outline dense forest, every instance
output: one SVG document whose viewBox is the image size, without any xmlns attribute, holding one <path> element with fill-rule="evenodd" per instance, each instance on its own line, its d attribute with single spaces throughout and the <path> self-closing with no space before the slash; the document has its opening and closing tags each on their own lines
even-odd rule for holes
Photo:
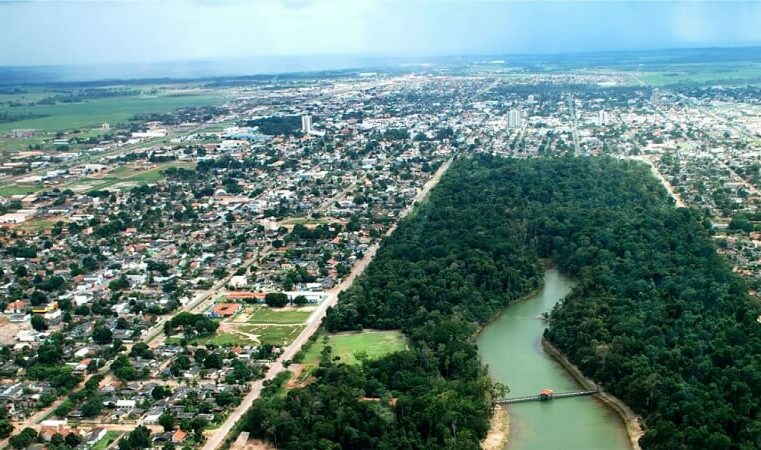
<svg viewBox="0 0 761 450">
<path fill-rule="evenodd" d="M 243 125 L 250 127 L 257 127 L 261 133 L 268 135 L 294 135 L 301 132 L 301 116 L 271 116 L 250 120 L 243 122 Z"/>
<path fill-rule="evenodd" d="M 340 299 L 340 307 L 331 311 L 325 325 L 331 331 L 365 328 L 401 328 L 409 338 L 409 349 L 378 360 L 364 360 L 360 366 L 349 366 L 333 360 L 327 351 L 315 373 L 317 380 L 304 388 L 289 391 L 286 397 L 274 397 L 257 401 L 249 414 L 248 431 L 274 442 L 280 449 L 372 449 L 477 449 L 488 428 L 493 396 L 500 394 L 498 386 L 493 386 L 478 358 L 474 337 L 478 323 L 483 323 L 512 301 L 539 286 L 543 275 L 527 235 L 528 227 L 523 219 L 506 217 L 478 202 L 460 204 L 456 198 L 460 186 L 456 173 L 449 173 L 432 193 L 430 201 L 423 204 L 387 239 L 366 271 Z M 474 225 L 473 216 L 481 219 Z"/>
<path fill-rule="evenodd" d="M 644 165 L 605 158 L 510 160 L 482 156 L 456 161 L 426 201 L 386 240 L 366 272 L 341 297 L 337 308 L 330 310 L 324 325 L 331 331 L 367 328 L 401 328 L 409 338 L 410 349 L 376 360 L 363 360 L 360 366 L 347 366 L 333 359 L 327 346 L 313 384 L 253 404 L 246 429 L 285 448 L 476 448 L 487 429 L 492 397 L 501 389 L 492 385 L 479 361 L 473 338 L 476 329 L 512 301 L 534 290 L 542 280 L 538 258 L 550 258 L 562 271 L 579 279 L 577 289 L 552 312 L 547 337 L 584 371 L 644 416 L 647 431 L 641 442 L 644 449 L 752 449 L 761 433 L 757 399 L 761 393 L 761 326 L 756 321 L 761 309 L 747 294 L 745 286 L 716 252 L 701 216 L 695 211 L 674 208 L 670 198 Z"/>
</svg>

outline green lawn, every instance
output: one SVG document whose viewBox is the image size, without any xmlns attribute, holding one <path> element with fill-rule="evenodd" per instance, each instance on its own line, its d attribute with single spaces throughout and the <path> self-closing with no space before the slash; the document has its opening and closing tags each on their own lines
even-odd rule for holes
<svg viewBox="0 0 761 450">
<path fill-rule="evenodd" d="M 319 361 L 320 355 L 325 345 L 323 337 L 327 337 L 327 343 L 331 346 L 333 357 L 338 356 L 342 362 L 349 364 L 357 364 L 358 362 L 354 355 L 361 351 L 365 351 L 370 359 L 375 359 L 394 352 L 407 349 L 406 339 L 400 331 L 393 330 L 389 331 L 366 330 L 361 332 L 352 332 L 322 335 L 318 337 L 317 341 L 312 344 L 306 352 L 303 361 L 303 365 L 316 365 Z"/>
<path fill-rule="evenodd" d="M 223 332 L 219 332 L 215 335 L 192 339 L 187 342 L 192 345 L 208 345 L 225 346 L 242 345 L 269 344 L 277 346 L 284 346 L 290 344 L 299 334 L 306 327 L 303 325 L 249 325 L 238 328 L 243 333 Z M 166 340 L 166 343 L 170 345 L 176 345 L 180 343 L 181 339 L 177 337 L 173 337 Z"/>
<path fill-rule="evenodd" d="M 105 122 L 114 124 L 126 122 L 139 113 L 160 113 L 169 112 L 182 107 L 189 107 L 219 104 L 225 101 L 224 95 L 210 91 L 194 95 L 180 95 L 176 96 L 164 95 L 152 96 L 142 95 L 95 99 L 79 103 L 61 103 L 53 105 L 35 105 L 12 108 L 7 106 L 0 106 L 0 112 L 4 112 L 20 114 L 24 113 L 48 116 L 4 123 L 0 124 L 0 133 L 4 133 L 14 129 L 30 128 L 44 131 L 57 131 L 78 128 L 95 127 Z"/>
<path fill-rule="evenodd" d="M 272 309 L 268 307 L 256 307 L 256 309 L 251 316 L 249 320 L 252 324 L 304 324 L 311 314 L 309 311 L 289 310 L 284 310 Z"/>
<path fill-rule="evenodd" d="M 277 346 L 282 346 L 289 345 L 300 333 L 305 327 L 304 325 L 252 325 L 239 328 L 243 332 L 258 336 L 259 341 L 263 344 L 269 344 Z"/>
<path fill-rule="evenodd" d="M 247 345 L 251 345 L 256 344 L 256 341 L 249 339 L 242 335 L 223 332 L 214 335 L 189 340 L 188 343 L 192 345 L 207 345 L 224 346 Z M 181 339 L 179 338 L 169 338 L 166 342 L 171 345 L 176 345 L 180 343 Z"/>
<path fill-rule="evenodd" d="M 112 431 L 107 431 L 105 436 L 99 440 L 92 446 L 91 450 L 104 450 L 122 434 L 120 432 Z"/>
<path fill-rule="evenodd" d="M 201 339 L 193 343 L 203 343 L 207 345 L 227 346 L 242 345 L 250 345 L 255 343 L 254 341 L 245 337 L 241 335 L 229 333 L 219 333 L 213 336 Z"/>
<path fill-rule="evenodd" d="M 47 230 L 52 229 L 55 224 L 60 219 L 33 219 L 19 225 L 16 229 L 27 231 L 33 231 L 39 233 Z"/>
<path fill-rule="evenodd" d="M 44 188 L 32 185 L 8 185 L 0 187 L 0 197 L 9 197 L 15 195 L 25 195 L 33 193 L 43 189 Z"/>
</svg>

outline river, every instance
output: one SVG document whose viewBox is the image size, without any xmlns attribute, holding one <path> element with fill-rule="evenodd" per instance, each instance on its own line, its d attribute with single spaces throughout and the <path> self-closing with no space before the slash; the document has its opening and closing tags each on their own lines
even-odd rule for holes
<svg viewBox="0 0 761 450">
<path fill-rule="evenodd" d="M 546 269 L 544 287 L 538 294 L 508 307 L 501 316 L 486 327 L 478 337 L 479 352 L 484 363 L 488 365 L 492 379 L 510 386 L 510 396 L 537 395 L 541 389 L 547 388 L 558 392 L 582 390 L 580 386 L 561 365 L 543 351 L 541 341 L 545 323 L 536 317 L 541 313 L 550 311 L 555 304 L 573 289 L 573 281 L 553 269 Z M 544 402 L 531 402 L 508 405 L 510 426 L 507 450 L 630 450 L 630 446 L 623 422 L 615 412 L 594 397 L 578 397 Z"/>
</svg>

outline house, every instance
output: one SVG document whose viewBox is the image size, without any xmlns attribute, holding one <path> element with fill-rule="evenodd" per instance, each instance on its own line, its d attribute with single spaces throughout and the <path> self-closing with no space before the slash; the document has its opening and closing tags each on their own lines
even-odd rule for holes
<svg viewBox="0 0 761 450">
<path fill-rule="evenodd" d="M 133 332 L 132 330 L 118 329 L 114 329 L 112 335 L 113 339 L 117 339 L 123 342 L 130 343 L 134 341 Z"/>
<path fill-rule="evenodd" d="M 67 422 L 66 420 L 43 420 L 40 424 L 40 433 L 44 440 L 49 441 L 56 432 L 65 436 L 73 431 L 66 428 Z"/>
<path fill-rule="evenodd" d="M 187 432 L 186 432 L 182 430 L 176 430 L 172 436 L 171 441 L 173 443 L 180 443 L 184 442 L 184 441 L 187 436 Z"/>
<path fill-rule="evenodd" d="M 17 300 L 10 303 L 6 306 L 5 313 L 8 314 L 15 314 L 22 313 L 27 309 L 28 303 L 22 300 Z"/>
<path fill-rule="evenodd" d="M 74 368 L 74 372 L 81 373 L 82 373 L 86 372 L 90 362 L 91 362 L 91 359 L 84 359 L 78 363 Z"/>
<path fill-rule="evenodd" d="M 73 296 L 73 299 L 76 306 L 80 306 L 84 305 L 88 303 L 92 300 L 92 295 L 88 293 L 84 293 L 86 294 L 78 294 Z"/>
<path fill-rule="evenodd" d="M 131 409 L 135 407 L 136 405 L 136 401 L 134 400 L 127 400 L 121 399 L 123 400 L 117 400 L 116 405 L 117 408 L 126 409 Z"/>
<path fill-rule="evenodd" d="M 237 275 L 232 277 L 231 277 L 228 284 L 233 288 L 241 288 L 245 287 L 248 283 L 248 280 L 246 275 Z"/>
<path fill-rule="evenodd" d="M 293 302 L 295 298 L 301 296 L 305 297 L 308 303 L 317 304 L 321 303 L 327 296 L 324 292 L 304 291 L 289 291 L 285 293 L 290 301 Z"/>
<path fill-rule="evenodd" d="M 153 425 L 158 424 L 161 414 L 159 413 L 149 413 L 144 417 L 143 421 L 142 421 L 144 425 Z"/>
<path fill-rule="evenodd" d="M 17 340 L 20 342 L 37 342 L 43 334 L 32 331 L 26 330 L 21 330 L 17 335 Z"/>
<path fill-rule="evenodd" d="M 253 300 L 259 303 L 263 303 L 266 296 L 266 292 L 231 292 L 226 294 L 227 300 Z"/>
<path fill-rule="evenodd" d="M 21 313 L 22 314 L 11 314 L 9 317 L 9 321 L 13 323 L 21 323 L 29 321 L 32 317 L 30 315 Z"/>
<path fill-rule="evenodd" d="M 242 305 L 237 303 L 221 303 L 215 305 L 207 312 L 207 316 L 213 318 L 225 318 L 233 316 L 242 310 Z"/>
<path fill-rule="evenodd" d="M 58 303 L 56 302 L 51 302 L 51 303 L 44 305 L 37 306 L 32 309 L 33 314 L 46 314 L 57 310 L 58 308 Z"/>
<path fill-rule="evenodd" d="M 57 309 L 44 313 L 43 316 L 48 323 L 52 323 L 54 324 L 60 322 L 62 318 L 62 311 Z"/>
</svg>

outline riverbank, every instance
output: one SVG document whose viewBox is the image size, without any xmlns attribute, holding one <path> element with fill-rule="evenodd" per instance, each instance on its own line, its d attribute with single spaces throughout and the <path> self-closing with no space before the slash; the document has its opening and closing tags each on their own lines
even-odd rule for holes
<svg viewBox="0 0 761 450">
<path fill-rule="evenodd" d="M 490 428 L 485 439 L 481 443 L 482 450 L 502 450 L 507 446 L 509 435 L 509 414 L 506 407 L 502 405 L 496 405 L 490 419 Z M 542 285 L 509 303 L 505 308 L 507 308 L 519 303 L 524 302 L 539 294 L 544 286 L 544 282 Z M 475 334 L 476 339 L 491 323 L 499 319 L 504 312 L 504 309 L 493 316 L 492 319 L 482 325 Z M 547 259 L 539 259 L 542 268 L 546 269 L 552 267 L 551 261 Z M 480 353 L 478 358 L 481 359 Z"/>
<path fill-rule="evenodd" d="M 542 338 L 542 346 L 546 353 L 551 356 L 558 362 L 587 390 L 599 390 L 597 397 L 619 415 L 624 423 L 629 439 L 631 446 L 633 450 L 641 450 L 639 440 L 644 433 L 639 417 L 624 403 L 616 397 L 606 392 L 596 383 L 584 375 L 581 370 L 569 361 L 562 352 L 544 338 Z"/>
<path fill-rule="evenodd" d="M 484 450 L 503 450 L 507 444 L 509 433 L 509 416 L 505 407 L 501 405 L 496 405 L 490 421 L 490 428 L 485 439 L 481 443 L 481 448 Z"/>
<path fill-rule="evenodd" d="M 496 405 L 490 419 L 490 427 L 486 437 L 481 443 L 482 450 L 502 450 L 506 447 L 509 436 L 509 414 L 506 407 L 500 405 Z M 541 291 L 542 287 L 540 287 L 531 291 L 527 294 L 511 302 L 506 308 L 518 303 L 523 302 L 535 296 Z M 489 321 L 479 328 L 475 335 L 476 339 L 490 324 L 501 316 L 504 311 L 503 309 Z M 479 360 L 481 358 L 479 353 Z"/>
</svg>

